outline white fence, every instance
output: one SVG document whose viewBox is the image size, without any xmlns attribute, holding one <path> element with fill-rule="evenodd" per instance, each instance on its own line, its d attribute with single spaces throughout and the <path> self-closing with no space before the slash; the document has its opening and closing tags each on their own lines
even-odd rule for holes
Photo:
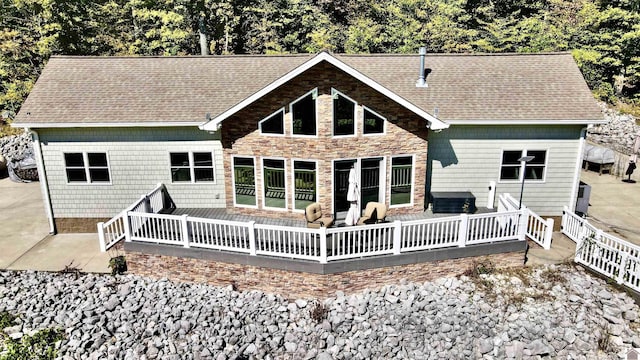
<svg viewBox="0 0 640 360">
<path fill-rule="evenodd" d="M 166 187 L 160 182 L 152 191 L 143 196 L 120 213 L 105 223 L 101 222 L 97 224 L 101 251 L 104 252 L 118 242 L 126 237 L 127 231 L 136 231 L 140 229 L 134 225 L 130 226 L 125 222 L 127 212 L 146 212 L 157 213 L 170 207 L 175 206 L 168 195 Z"/>
<path fill-rule="evenodd" d="M 127 211 L 123 217 L 124 235 L 127 241 L 175 245 L 187 248 L 202 248 L 260 255 L 309 260 L 325 263 L 329 261 L 434 249 L 448 247 L 458 247 L 495 242 L 525 239 L 528 214 L 526 210 L 474 215 L 468 215 L 402 222 L 398 221 L 370 225 L 316 229 L 278 226 L 192 217 L 185 215 L 169 215 Z"/>
<path fill-rule="evenodd" d="M 551 247 L 552 236 L 554 224 L 554 220 L 550 218 L 546 220 L 529 210 L 528 215 L 526 231 L 526 235 L 535 242 L 548 251 Z M 519 202 L 509 194 L 499 194 L 498 212 L 505 211 L 517 211 L 520 207 Z M 521 207 L 523 209 L 528 209 L 523 203 Z"/>
<path fill-rule="evenodd" d="M 562 232 L 576 243 L 575 261 L 607 276 L 613 279 L 619 284 L 625 285 L 636 291 L 640 291 L 640 247 L 627 241 L 606 233 L 592 225 L 586 220 L 573 213 L 565 206 L 562 221 Z"/>
</svg>

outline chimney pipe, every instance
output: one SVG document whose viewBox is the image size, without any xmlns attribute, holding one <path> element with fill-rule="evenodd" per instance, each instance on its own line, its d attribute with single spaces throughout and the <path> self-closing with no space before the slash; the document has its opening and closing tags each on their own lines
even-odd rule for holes
<svg viewBox="0 0 640 360">
<path fill-rule="evenodd" d="M 426 47 L 420 47 L 419 51 L 420 59 L 419 77 L 416 83 L 416 87 L 426 87 L 428 86 L 425 80 L 425 63 Z"/>
<path fill-rule="evenodd" d="M 201 55 L 204 56 L 209 55 L 208 42 L 206 33 L 206 29 L 202 18 L 200 18 L 199 23 L 199 31 L 200 43 Z"/>
</svg>

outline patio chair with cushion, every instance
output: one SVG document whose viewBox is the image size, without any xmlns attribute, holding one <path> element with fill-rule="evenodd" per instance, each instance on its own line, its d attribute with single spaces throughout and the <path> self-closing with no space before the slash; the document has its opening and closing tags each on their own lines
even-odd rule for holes
<svg viewBox="0 0 640 360">
<path fill-rule="evenodd" d="M 368 202 L 365 208 L 364 214 L 359 220 L 357 224 L 359 225 L 368 224 L 373 224 L 385 222 L 387 210 L 387 208 L 385 204 L 377 202 Z"/>
<path fill-rule="evenodd" d="M 305 212 L 305 217 L 307 221 L 307 227 L 312 228 L 328 227 L 332 226 L 334 220 L 332 216 L 323 216 L 322 211 L 322 206 L 318 203 L 312 203 L 306 207 Z"/>
</svg>

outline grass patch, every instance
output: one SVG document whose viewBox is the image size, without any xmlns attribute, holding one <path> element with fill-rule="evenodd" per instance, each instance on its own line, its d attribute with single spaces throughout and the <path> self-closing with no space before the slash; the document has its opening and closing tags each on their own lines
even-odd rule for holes
<svg viewBox="0 0 640 360">
<path fill-rule="evenodd" d="M 0 330 L 4 329 L 4 328 L 16 325 L 16 320 L 15 322 L 16 317 L 12 314 L 7 311 L 3 311 L 1 312 L 0 313 Z"/>
<path fill-rule="evenodd" d="M 31 336 L 27 335 L 22 336 L 19 340 L 14 340 L 10 338 L 6 339 L 5 343 L 0 348 L 0 360 L 26 359 L 49 360 L 54 360 L 57 356 L 57 343 L 64 338 L 64 333 L 62 329 L 44 329 L 39 331 Z"/>
</svg>

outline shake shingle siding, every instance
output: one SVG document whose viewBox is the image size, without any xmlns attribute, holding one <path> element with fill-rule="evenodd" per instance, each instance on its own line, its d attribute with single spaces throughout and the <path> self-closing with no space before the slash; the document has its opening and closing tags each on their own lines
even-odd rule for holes
<svg viewBox="0 0 640 360">
<path fill-rule="evenodd" d="M 428 162 L 428 174 L 431 191 L 471 191 L 476 197 L 476 206 L 486 206 L 489 182 L 496 181 L 496 194 L 509 193 L 517 199 L 520 194 L 521 183 L 517 181 L 500 181 L 500 171 L 502 150 L 547 150 L 547 161 L 545 181 L 526 181 L 523 202 L 537 213 L 550 216 L 561 215 L 562 207 L 572 203 L 571 195 L 578 156 L 580 126 L 550 126 L 544 127 L 522 126 L 453 126 L 445 131 L 431 134 L 429 139 Z"/>
<path fill-rule="evenodd" d="M 215 136 L 194 128 L 106 128 L 44 129 L 39 132 L 42 143 L 43 156 L 49 183 L 53 211 L 56 218 L 78 217 L 82 218 L 91 217 L 105 218 L 113 216 L 154 188 L 157 183 L 165 183 L 176 205 L 180 207 L 224 207 L 225 203 L 222 146 Z M 169 152 L 212 151 L 214 155 L 215 169 L 215 183 L 174 184 L 171 180 Z M 65 172 L 64 154 L 74 152 L 107 152 L 110 168 L 111 184 L 68 184 Z"/>
</svg>

